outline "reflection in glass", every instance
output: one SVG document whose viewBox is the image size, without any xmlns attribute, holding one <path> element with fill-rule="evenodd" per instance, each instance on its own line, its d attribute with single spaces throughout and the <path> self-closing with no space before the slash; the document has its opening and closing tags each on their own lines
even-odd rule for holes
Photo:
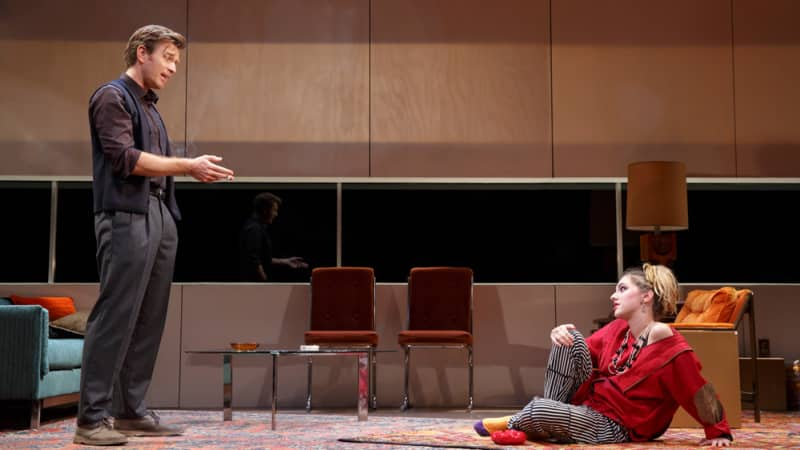
<svg viewBox="0 0 800 450">
<path fill-rule="evenodd" d="M 48 282 L 48 274 L 50 233 L 51 187 L 50 182 L 0 182 L 0 198 L 5 214 L 0 223 L 0 247 L 3 251 L 3 255 L 0 259 L 0 282 Z"/>
<path fill-rule="evenodd" d="M 175 277 L 175 282 L 240 282 L 239 236 L 243 225 L 252 214 L 254 196 L 267 190 L 282 199 L 279 215 L 269 227 L 273 255 L 277 257 L 300 256 L 309 264 L 309 268 L 293 269 L 283 266 L 273 266 L 271 282 L 307 282 L 310 278 L 310 270 L 315 267 L 336 265 L 336 186 L 332 184 L 267 184 L 247 183 L 213 184 L 186 183 L 178 185 L 177 199 L 184 219 L 178 223 L 179 241 Z"/>
<path fill-rule="evenodd" d="M 477 282 L 607 283 L 616 281 L 615 197 L 613 184 L 396 184 L 346 183 L 343 187 L 342 212 L 342 264 L 374 267 L 379 282 L 405 282 L 411 266 L 462 265 L 473 268 Z M 251 212 L 253 198 L 258 192 L 271 191 L 283 199 L 279 216 L 269 230 L 277 256 L 302 256 L 311 267 L 300 271 L 276 268 L 274 281 L 307 282 L 312 267 L 336 266 L 336 185 L 308 183 L 238 183 L 222 184 L 178 183 L 177 196 L 184 218 L 179 224 L 179 242 L 175 282 L 238 282 L 238 242 L 240 228 Z M 800 184 L 689 184 L 689 230 L 678 232 L 678 257 L 674 268 L 681 283 L 800 283 L 800 241 L 793 235 L 800 225 L 792 210 L 800 201 Z M 0 260 L 0 282 L 47 282 L 49 261 L 51 182 L 0 181 L 0 198 L 9 214 L 0 224 L 0 241 L 6 257 Z M 55 282 L 97 282 L 91 182 L 58 182 Z M 624 267 L 639 263 L 638 233 L 622 230 Z M 623 192 L 622 218 L 625 213 L 625 196 Z"/>
<path fill-rule="evenodd" d="M 98 282 L 99 278 L 96 263 L 96 242 L 94 230 L 93 200 L 91 182 L 58 182 L 58 203 L 56 237 L 56 257 L 55 282 Z"/>
<path fill-rule="evenodd" d="M 220 184 L 178 183 L 176 194 L 183 218 L 178 224 L 179 241 L 174 280 L 178 282 L 240 282 L 239 269 L 238 238 L 242 225 L 252 212 L 253 196 L 267 189 L 284 199 L 279 216 L 270 227 L 275 255 L 302 255 L 311 266 L 300 271 L 275 266 L 273 281 L 309 281 L 310 267 L 336 264 L 336 185 L 319 185 L 315 184 L 267 185 L 252 183 Z M 92 207 L 91 182 L 59 182 L 59 188 L 56 265 L 55 278 L 57 282 L 98 282 L 95 254 L 96 248 Z M 47 245 L 47 234 L 37 242 L 44 244 L 45 252 L 41 262 L 46 282 Z M 49 189 L 46 206 L 45 212 L 49 212 Z M 44 220 L 44 225 L 49 227 L 49 220 Z"/>
<path fill-rule="evenodd" d="M 612 282 L 616 280 L 615 195 L 613 184 L 601 185 L 582 184 L 498 185 L 471 184 L 455 185 L 431 184 L 406 185 L 346 184 L 343 188 L 342 265 L 367 266 L 375 268 L 378 282 L 405 282 L 411 268 L 418 266 L 467 266 L 473 269 L 476 282 Z"/>
<path fill-rule="evenodd" d="M 677 259 L 673 268 L 679 281 L 697 283 L 793 283 L 800 282 L 800 241 L 795 234 L 800 228 L 800 220 L 794 212 L 795 206 L 800 204 L 800 186 L 777 184 L 688 184 L 689 229 L 677 232 Z M 624 235 L 624 260 L 626 267 L 639 262 L 638 233 L 625 230 Z"/>
</svg>

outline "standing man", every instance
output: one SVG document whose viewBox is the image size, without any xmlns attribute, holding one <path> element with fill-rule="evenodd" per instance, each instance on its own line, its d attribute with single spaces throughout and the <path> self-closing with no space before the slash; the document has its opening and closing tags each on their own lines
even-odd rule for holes
<svg viewBox="0 0 800 450">
<path fill-rule="evenodd" d="M 302 257 L 294 256 L 286 258 L 279 258 L 273 257 L 272 246 L 268 228 L 278 215 L 282 200 L 277 196 L 268 192 L 262 192 L 253 199 L 253 211 L 251 217 L 247 219 L 241 230 L 239 242 L 240 252 L 240 269 L 241 281 L 260 282 L 271 281 L 272 266 L 282 265 L 294 269 L 303 269 L 309 267 Z"/>
<path fill-rule="evenodd" d="M 157 415 L 146 409 L 144 399 L 149 386 L 165 322 L 177 245 L 176 221 L 181 218 L 174 194 L 174 175 L 187 174 L 204 183 L 233 178 L 233 172 L 217 164 L 223 158 L 207 155 L 191 158 L 174 157 L 165 126 L 156 107 L 158 97 L 153 90 L 162 89 L 176 72 L 185 38 L 180 34 L 160 25 L 147 25 L 135 31 L 130 38 L 124 56 L 128 68 L 121 77 L 100 87 L 90 98 L 89 117 L 92 144 L 94 213 L 100 286 L 99 297 L 89 317 L 83 352 L 80 400 L 74 444 L 114 445 L 127 443 L 127 436 L 164 436 L 181 434 L 183 430 L 160 423 Z"/>
</svg>

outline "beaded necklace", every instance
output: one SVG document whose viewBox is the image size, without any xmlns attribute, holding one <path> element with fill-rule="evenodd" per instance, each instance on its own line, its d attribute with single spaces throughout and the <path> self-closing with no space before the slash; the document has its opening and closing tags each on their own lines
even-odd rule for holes
<svg viewBox="0 0 800 450">
<path fill-rule="evenodd" d="M 629 327 L 620 347 L 616 352 L 608 368 L 611 375 L 621 374 L 629 369 L 637 358 L 640 351 L 643 347 L 647 345 L 652 324 L 652 322 L 640 335 L 633 345 L 633 350 L 625 362 L 620 366 L 617 365 L 620 357 L 628 347 L 628 342 L 631 336 L 630 328 Z"/>
</svg>

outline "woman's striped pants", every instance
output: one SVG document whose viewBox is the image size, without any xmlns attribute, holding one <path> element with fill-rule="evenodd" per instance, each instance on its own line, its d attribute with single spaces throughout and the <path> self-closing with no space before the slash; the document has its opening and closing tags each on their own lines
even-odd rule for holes
<svg viewBox="0 0 800 450">
<path fill-rule="evenodd" d="M 526 406 L 509 420 L 508 427 L 525 432 L 536 439 L 554 439 L 560 442 L 574 442 L 590 444 L 604 444 L 630 441 L 627 432 L 619 424 L 586 406 L 573 405 L 568 403 L 582 383 L 588 379 L 592 370 L 591 358 L 584 337 L 576 330 L 571 330 L 574 340 L 572 347 L 560 346 L 553 346 L 549 358 L 545 377 L 544 398 L 536 397 Z"/>
</svg>

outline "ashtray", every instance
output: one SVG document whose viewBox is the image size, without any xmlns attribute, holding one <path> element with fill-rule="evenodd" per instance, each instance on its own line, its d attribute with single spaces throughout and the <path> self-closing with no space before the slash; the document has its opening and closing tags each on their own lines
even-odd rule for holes
<svg viewBox="0 0 800 450">
<path fill-rule="evenodd" d="M 230 344 L 231 348 L 236 351 L 251 351 L 255 350 L 259 347 L 259 343 L 249 342 L 235 342 Z"/>
</svg>

